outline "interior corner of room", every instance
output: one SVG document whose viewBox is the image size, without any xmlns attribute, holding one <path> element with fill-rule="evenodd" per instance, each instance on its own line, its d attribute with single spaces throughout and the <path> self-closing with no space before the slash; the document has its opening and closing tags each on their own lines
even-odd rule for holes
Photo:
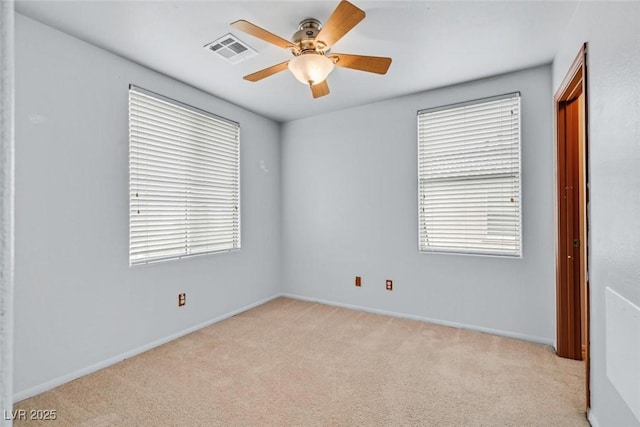
<svg viewBox="0 0 640 427">
<path fill-rule="evenodd" d="M 418 335 L 440 336 L 434 325 L 456 328 L 456 340 L 471 330 L 502 338 L 473 346 L 479 359 L 490 346 L 508 346 L 505 337 L 585 363 L 586 393 L 581 393 L 579 407 L 593 426 L 640 426 L 640 271 L 638 132 L 640 125 L 640 28 L 640 2 L 526 2 L 469 4 L 453 2 L 353 2 L 367 12 L 366 18 L 332 50 L 393 57 L 386 75 L 344 69 L 347 53 L 327 78 L 332 90 L 301 84 L 281 64 L 268 79 L 254 82 L 241 78 L 292 55 L 228 25 L 244 17 L 288 38 L 300 20 L 312 16 L 325 20 L 336 6 L 331 2 L 201 2 L 16 2 L 0 1 L 2 31 L 2 238 L 2 313 L 10 313 L 0 329 L 3 425 L 10 425 L 5 412 L 17 403 L 106 368 L 139 355 L 193 333 L 207 335 L 207 329 L 235 316 L 233 332 L 257 339 L 247 328 L 261 318 L 279 322 L 266 308 L 289 307 L 298 317 L 303 311 L 319 316 L 325 326 L 307 326 L 372 348 L 376 345 L 339 327 L 369 323 L 381 334 L 400 324 L 403 336 L 419 322 Z M 238 125 L 241 246 L 238 250 L 130 266 L 130 183 L 129 84 Z M 419 181 L 417 112 L 518 93 L 518 144 L 518 246 L 509 256 L 421 251 L 419 240 Z M 231 65 L 203 46 L 231 32 L 256 54 Z M 161 28 L 166 28 L 166 59 L 149 49 Z M 424 50 L 429 59 L 417 67 L 411 49 Z M 370 351 L 365 359 L 395 369 Z M 492 29 L 511 36 L 507 41 L 492 40 Z M 546 33 L 536 29 L 535 17 L 549 25 Z M 139 19 L 147 33 L 124 21 Z M 405 341 L 400 351 L 418 357 Z M 9 87 L 15 88 L 15 108 L 11 108 Z M 321 30 L 310 21 L 306 25 L 315 36 Z M 386 425 L 409 421 L 390 417 Z M 118 34 L 108 26 L 123 23 Z M 10 164 L 15 149 L 15 176 Z M 163 18 L 149 24 L 149 15 Z"/>
</svg>

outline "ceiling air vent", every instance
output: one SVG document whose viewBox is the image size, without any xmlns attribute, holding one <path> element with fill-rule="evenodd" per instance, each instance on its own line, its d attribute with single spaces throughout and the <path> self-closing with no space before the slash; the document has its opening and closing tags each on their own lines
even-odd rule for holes
<svg viewBox="0 0 640 427">
<path fill-rule="evenodd" d="M 217 54 L 229 63 L 236 64 L 250 58 L 258 55 L 258 52 L 253 49 L 233 35 L 229 33 L 212 42 L 205 45 L 204 47 Z"/>
</svg>

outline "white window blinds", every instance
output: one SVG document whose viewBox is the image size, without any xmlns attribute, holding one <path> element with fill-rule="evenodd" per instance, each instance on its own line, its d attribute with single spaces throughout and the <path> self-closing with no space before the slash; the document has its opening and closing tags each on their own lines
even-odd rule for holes
<svg viewBox="0 0 640 427">
<path fill-rule="evenodd" d="M 240 248 L 239 135 L 238 124 L 130 85 L 129 99 L 130 249 L 129 256 L 131 265 Z"/>
<path fill-rule="evenodd" d="M 419 250 L 430 251 L 521 256 L 520 137 L 520 94 L 516 93 L 467 103 L 420 111 L 418 115 L 419 234 Z"/>
</svg>

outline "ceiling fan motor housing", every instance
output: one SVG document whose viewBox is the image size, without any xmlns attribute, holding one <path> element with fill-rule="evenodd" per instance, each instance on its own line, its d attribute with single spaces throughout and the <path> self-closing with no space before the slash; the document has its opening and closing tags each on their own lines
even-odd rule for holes
<svg viewBox="0 0 640 427">
<path fill-rule="evenodd" d="M 326 46 L 320 42 L 316 42 L 316 38 L 322 28 L 322 24 L 318 19 L 308 18 L 300 22 L 297 32 L 293 35 L 292 39 L 299 47 L 301 54 L 310 52 L 311 51 L 325 52 Z"/>
</svg>

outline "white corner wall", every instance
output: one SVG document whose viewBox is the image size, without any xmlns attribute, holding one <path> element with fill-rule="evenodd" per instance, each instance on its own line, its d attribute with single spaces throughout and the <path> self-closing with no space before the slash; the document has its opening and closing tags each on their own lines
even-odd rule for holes
<svg viewBox="0 0 640 427">
<path fill-rule="evenodd" d="M 14 274 L 14 224 L 15 178 L 14 97 L 14 15 L 14 0 L 0 1 L 0 410 L 4 414 L 13 408 L 13 339 L 14 335 L 13 320 Z M 4 416 L 0 420 L 0 426 L 12 426 L 12 420 Z"/>
<path fill-rule="evenodd" d="M 606 343 L 637 342 L 637 336 L 620 337 L 619 333 L 633 333 L 639 326 L 606 323 L 632 317 L 611 313 L 607 316 L 605 290 L 609 288 L 636 306 L 640 306 L 640 180 L 640 28 L 640 2 L 581 2 L 567 28 L 566 36 L 561 42 L 553 66 L 553 88 L 555 93 L 583 43 L 588 41 L 588 96 L 590 211 L 590 264 L 589 268 L 591 307 L 590 328 L 591 338 L 591 408 L 589 416 L 593 426 L 640 426 L 640 422 L 625 401 L 632 402 L 639 394 L 624 395 L 632 388 L 616 387 L 607 374 L 607 354 L 612 354 Z M 640 361 L 640 349 L 636 346 L 636 354 L 619 355 L 628 365 L 617 368 L 632 374 Z M 607 330 L 615 332 L 616 336 L 607 336 Z M 640 407 L 640 402 L 636 402 L 636 412 Z"/>
<path fill-rule="evenodd" d="M 15 335 L 14 391 L 18 400 L 34 394 L 211 321 L 276 295 L 280 290 L 280 125 L 22 16 L 16 14 L 16 196 Z M 242 251 L 212 255 L 131 268 L 128 264 L 128 89 L 130 82 L 241 123 Z M 177 308 L 177 293 L 187 292 L 187 305 Z M 212 59 L 212 74 L 217 65 Z"/>
<path fill-rule="evenodd" d="M 483 330 L 549 344 L 553 344 L 555 333 L 555 298 L 553 192 L 553 154 L 551 84 L 551 68 L 548 65 L 287 123 L 282 129 L 283 285 L 287 294 Z M 495 257 L 419 253 L 417 247 L 417 207 L 416 112 L 421 109 L 507 93 L 516 91 L 522 94 L 522 159 L 523 259 Z M 385 278 L 394 280 L 394 291 L 385 291 Z M 354 287 L 355 275 L 362 276 L 362 288 Z"/>
</svg>

